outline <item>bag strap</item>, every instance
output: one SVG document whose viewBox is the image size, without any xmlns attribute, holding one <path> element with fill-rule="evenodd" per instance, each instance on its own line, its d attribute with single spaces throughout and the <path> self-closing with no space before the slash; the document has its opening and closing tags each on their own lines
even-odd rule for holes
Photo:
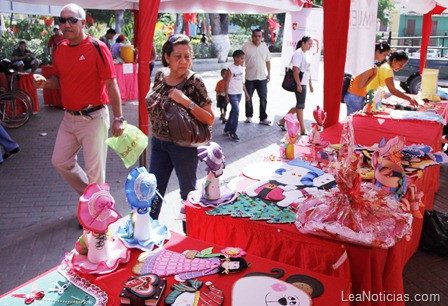
<svg viewBox="0 0 448 306">
<path fill-rule="evenodd" d="M 106 65 L 106 64 L 102 53 L 98 42 L 96 40 L 89 36 L 89 39 L 90 41 L 94 46 L 97 50 L 99 54 L 104 65 L 105 67 Z"/>
<path fill-rule="evenodd" d="M 176 88 L 182 91 L 184 87 L 188 80 L 196 74 L 196 72 L 194 72 L 190 71 L 189 75 L 180 83 L 175 86 L 175 88 Z"/>
</svg>

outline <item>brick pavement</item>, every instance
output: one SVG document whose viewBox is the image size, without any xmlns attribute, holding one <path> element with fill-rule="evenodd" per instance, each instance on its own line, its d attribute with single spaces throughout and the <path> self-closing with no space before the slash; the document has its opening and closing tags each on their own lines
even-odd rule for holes
<svg viewBox="0 0 448 306">
<path fill-rule="evenodd" d="M 3 234 L 0 238 L 0 294 L 5 292 L 57 265 L 66 253 L 72 249 L 76 240 L 81 233 L 76 216 L 78 196 L 60 177 L 53 168 L 50 161 L 57 129 L 63 113 L 61 109 L 43 105 L 42 92 L 39 90 L 40 110 L 25 126 L 15 130 L 9 130 L 10 135 L 21 145 L 21 152 L 0 166 L 0 230 Z M 213 139 L 222 146 L 226 159 L 226 168 L 223 180 L 236 176 L 245 165 L 259 161 L 275 151 L 283 134 L 276 125 L 266 126 L 258 124 L 258 111 L 255 106 L 254 123 L 250 124 L 244 123 L 244 110 L 242 101 L 238 131 L 241 140 L 236 143 L 223 135 L 223 124 L 217 120 L 213 128 Z M 124 215 L 128 212 L 123 186 L 130 169 L 126 169 L 120 159 L 113 151 L 109 150 L 107 165 L 107 181 L 111 186 L 111 193 L 116 201 L 117 210 Z M 269 119 L 275 122 L 294 104 L 294 96 L 280 88 L 281 78 L 274 69 L 268 92 L 268 109 Z M 181 222 L 175 219 L 179 209 L 179 193 L 176 178 L 172 177 L 166 195 L 166 203 L 159 218 L 172 230 L 181 233 Z M 215 96 L 214 87 L 219 77 L 220 68 L 225 65 L 195 64 L 195 70 L 201 73 L 211 96 Z M 404 280 L 412 290 L 419 292 L 425 288 L 425 284 L 421 285 L 414 277 L 420 266 L 427 264 L 428 256 L 423 253 L 419 253 L 410 260 L 409 278 Z M 306 126 L 310 128 L 312 117 L 312 111 L 317 104 L 322 105 L 322 84 L 323 74 L 315 84 L 315 93 L 308 96 L 305 114 Z M 138 120 L 136 100 L 123 103 L 124 114 L 129 123 L 137 125 Z M 200 162 L 198 172 L 198 178 L 203 179 L 205 175 L 204 166 Z M 280 67 L 280 58 L 273 57 L 272 67 Z M 258 105 L 258 98 L 254 98 L 254 106 Z M 441 261 L 446 270 L 447 261 Z M 212 67 L 214 71 L 203 71 Z M 219 113 L 215 108 L 215 115 Z"/>
</svg>

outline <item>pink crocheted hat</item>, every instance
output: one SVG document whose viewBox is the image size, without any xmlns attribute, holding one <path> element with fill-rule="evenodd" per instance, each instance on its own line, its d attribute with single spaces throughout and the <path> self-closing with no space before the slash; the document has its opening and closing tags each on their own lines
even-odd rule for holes
<svg viewBox="0 0 448 306">
<path fill-rule="evenodd" d="M 84 229 L 98 233 L 106 233 L 109 225 L 121 217 L 119 213 L 114 209 L 115 201 L 109 192 L 110 188 L 109 184 L 102 184 L 101 186 L 96 183 L 92 183 L 85 189 L 84 193 L 80 198 L 78 206 L 78 219 Z"/>
</svg>

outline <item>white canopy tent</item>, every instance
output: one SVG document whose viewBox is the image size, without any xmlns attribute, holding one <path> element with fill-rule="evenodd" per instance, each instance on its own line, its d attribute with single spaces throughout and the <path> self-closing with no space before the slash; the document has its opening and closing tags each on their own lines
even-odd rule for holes
<svg viewBox="0 0 448 306">
<path fill-rule="evenodd" d="M 135 10 L 135 38 L 139 51 L 139 95 L 140 107 L 139 126 L 143 131 L 148 132 L 148 120 L 145 105 L 145 95 L 149 88 L 149 59 L 157 16 L 158 12 L 171 12 L 182 13 L 201 12 L 224 13 L 274 13 L 301 10 L 302 0 L 172 0 L 60 0 L 56 3 L 61 6 L 74 2 L 85 8 L 96 9 L 130 9 Z M 343 77 L 346 54 L 347 37 L 350 15 L 350 4 L 352 0 L 326 0 L 324 7 L 324 43 L 330 51 L 325 53 L 324 74 L 324 109 L 327 113 L 326 128 L 338 122 L 340 101 L 342 89 L 339 81 Z M 420 5 L 422 13 L 431 16 L 432 10 L 437 12 L 446 7 L 448 0 L 402 0 L 403 4 L 411 8 Z M 13 3 L 41 4 L 48 7 L 54 1 L 48 0 L 17 0 Z M 428 30 L 422 36 L 429 36 Z M 11 1 L 0 0 L 1 3 Z M 36 10 L 28 13 L 36 14 Z M 0 9 L 3 13 L 3 4 Z M 59 13 L 51 12 L 55 15 Z"/>
</svg>

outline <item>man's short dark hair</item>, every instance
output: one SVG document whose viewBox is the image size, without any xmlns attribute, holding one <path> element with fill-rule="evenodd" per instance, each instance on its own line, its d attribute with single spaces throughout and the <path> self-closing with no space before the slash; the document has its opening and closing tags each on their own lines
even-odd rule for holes
<svg viewBox="0 0 448 306">
<path fill-rule="evenodd" d="M 108 34 L 112 34 L 115 35 L 116 33 L 117 32 L 113 29 L 111 28 L 107 30 L 106 35 Z"/>
<path fill-rule="evenodd" d="M 19 45 L 26 45 L 26 41 L 22 40 L 20 42 L 19 40 Z"/>
</svg>

